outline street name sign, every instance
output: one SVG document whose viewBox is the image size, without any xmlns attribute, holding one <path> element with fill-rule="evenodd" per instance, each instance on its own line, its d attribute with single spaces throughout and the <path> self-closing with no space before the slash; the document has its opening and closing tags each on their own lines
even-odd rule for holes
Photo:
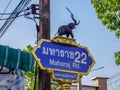
<svg viewBox="0 0 120 90">
<path fill-rule="evenodd" d="M 76 43 L 74 39 L 67 38 L 63 37 L 56 37 L 51 40 L 41 39 L 38 45 L 36 46 L 32 52 L 32 53 L 41 69 L 46 70 L 53 74 L 53 76 L 52 74 L 53 79 L 65 79 L 74 81 L 78 81 L 80 76 L 86 75 L 88 74 L 95 63 L 95 62 L 87 47 L 83 46 L 80 45 Z"/>
<path fill-rule="evenodd" d="M 78 74 L 76 73 L 66 72 L 55 70 L 53 72 L 54 78 L 58 79 L 59 77 L 59 79 L 70 80 L 77 80 L 78 76 Z"/>
</svg>

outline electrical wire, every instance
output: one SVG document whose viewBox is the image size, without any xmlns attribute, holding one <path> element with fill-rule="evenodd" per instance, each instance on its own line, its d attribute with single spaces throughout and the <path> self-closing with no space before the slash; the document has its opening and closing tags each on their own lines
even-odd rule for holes
<svg viewBox="0 0 120 90">
<path fill-rule="evenodd" d="M 37 42 L 38 42 L 38 33 L 39 33 L 39 30 L 38 29 L 39 26 L 37 25 L 37 21 L 35 20 L 35 18 L 32 18 L 28 16 L 27 15 L 25 12 L 24 15 L 19 15 L 20 14 L 19 9 L 17 9 L 17 6 L 16 9 L 13 11 L 13 13 L 10 14 L 9 18 L 7 18 L 7 20 L 8 22 L 7 22 L 3 25 L 3 30 L 2 29 L 0 29 L 0 34 L 2 32 L 2 34 L 1 34 L 0 38 L 4 34 L 7 29 L 13 21 L 16 18 L 20 16 L 24 16 L 26 18 L 34 21 L 36 25 L 36 29 L 37 29 Z M 34 84 L 34 90 L 36 89 L 36 78 L 37 76 L 36 76 L 37 75 L 37 65 L 36 65 L 36 70 L 35 70 L 35 84 Z M 31 1 L 31 0 L 28 0 L 28 2 L 25 2 L 25 4 L 23 5 L 23 7 L 26 7 L 27 6 L 29 1 Z M 16 13 L 18 11 L 19 13 Z M 4 29 L 5 26 L 6 28 Z M 8 26 L 6 27 L 6 25 Z M 23 9 L 23 8 L 20 8 Z M 23 1 L 23 0 L 22 0 Z M 22 2 L 23 3 L 23 2 Z"/>
<path fill-rule="evenodd" d="M 7 29 L 14 20 L 15 18 L 16 17 L 20 14 L 15 12 L 19 12 L 24 8 L 22 7 L 26 6 L 26 3 L 31 0 L 24 1 L 26 0 L 21 0 L 20 2 L 12 13 L 9 17 L 9 18 L 14 17 L 13 19 L 7 19 L 3 26 L 2 25 L 1 30 Z M 25 2 L 25 6 L 24 4 Z M 15 13 L 16 13 L 16 14 L 15 15 Z"/>
<path fill-rule="evenodd" d="M 114 83 L 118 83 L 116 82 L 120 81 L 120 79 L 116 79 L 120 76 L 120 72 L 119 72 L 115 74 L 108 79 L 108 85 L 110 85 Z"/>
<path fill-rule="evenodd" d="M 120 80 L 119 75 L 120 77 L 120 72 L 117 73 L 113 75 L 108 79 L 108 83 L 107 84 L 114 90 L 119 90 L 120 85 L 119 82 Z M 118 85 L 118 84 L 119 84 L 119 85 Z"/>
<path fill-rule="evenodd" d="M 25 11 L 27 10 L 21 10 L 21 11 L 13 13 L 0 13 L 0 15 L 8 15 L 20 13 Z"/>
<path fill-rule="evenodd" d="M 23 15 L 19 15 L 19 16 L 7 18 L 0 19 L 0 21 L 3 20 L 14 19 L 18 17 L 25 16 Z"/>
<path fill-rule="evenodd" d="M 119 72 L 115 74 L 108 79 L 109 80 L 116 78 L 119 76 L 120 76 L 120 72 Z"/>
<path fill-rule="evenodd" d="M 27 12 L 27 10 L 24 12 L 24 16 L 26 18 L 29 19 L 35 22 L 36 25 L 37 25 L 37 22 L 34 17 L 30 17 L 29 15 L 33 13 L 30 11 L 30 12 Z M 36 28 L 36 29 L 38 29 Z M 38 31 L 38 30 L 37 31 Z"/>
<path fill-rule="evenodd" d="M 34 17 L 32 17 L 28 16 L 32 13 L 30 12 L 24 12 L 24 17 L 31 20 L 35 22 L 36 26 L 37 34 L 37 43 L 38 45 L 39 37 L 39 27 L 37 23 L 37 22 Z M 34 90 L 36 90 L 36 84 L 38 72 L 37 62 L 36 61 L 35 68 L 35 79 L 34 86 Z"/>
<path fill-rule="evenodd" d="M 35 22 L 36 26 L 37 34 L 37 43 L 38 45 L 39 37 L 39 25 L 37 23 L 36 19 L 33 17 L 28 16 L 32 13 L 31 12 L 27 12 L 27 9 L 24 13 L 24 17 L 31 20 Z M 35 65 L 35 76 L 34 89 L 32 90 L 36 90 L 36 84 L 38 72 L 37 62 Z"/>
<path fill-rule="evenodd" d="M 0 19 L 0 21 L 3 20 L 11 19 L 23 16 L 25 17 L 27 14 L 26 12 L 26 14 L 24 13 L 23 15 L 19 15 L 14 17 L 6 18 L 4 18 Z M 24 12 L 30 9 L 26 8 L 28 9 L 24 10 L 14 13 L 3 13 L 4 15 L 15 14 L 19 13 L 19 14 L 24 11 Z M 1 12 L 0 14 L 2 14 Z M 30 12 L 29 14 L 31 14 Z"/>
<path fill-rule="evenodd" d="M 9 6 L 12 1 L 13 0 L 10 0 L 7 5 L 3 12 L 3 13 L 0 18 L 1 19 L 2 18 L 4 13 L 5 13 Z"/>
<path fill-rule="evenodd" d="M 108 84 L 112 89 L 113 90 L 119 90 L 120 84 L 119 85 L 116 83 L 120 83 L 117 81 L 120 81 L 120 79 L 114 81 L 110 81 L 110 83 Z"/>
<path fill-rule="evenodd" d="M 9 19 L 6 20 L 6 21 L 2 26 L 0 30 L 0 37 L 2 37 L 5 32 L 6 32 L 8 28 L 16 18 L 18 15 L 19 16 L 20 13 L 15 14 L 14 13 L 19 12 L 25 8 L 32 0 L 21 0 L 17 6 L 12 13 L 14 14 L 12 14 L 10 15 L 9 18 L 14 17 L 15 17 L 15 18 Z"/>
<path fill-rule="evenodd" d="M 36 23 L 34 24 L 37 24 L 37 21 L 35 19 L 28 16 L 26 16 L 24 15 L 25 18 L 32 20 Z"/>
<path fill-rule="evenodd" d="M 120 79 L 118 79 L 114 81 L 109 84 L 115 83 L 119 81 L 120 81 Z"/>
</svg>

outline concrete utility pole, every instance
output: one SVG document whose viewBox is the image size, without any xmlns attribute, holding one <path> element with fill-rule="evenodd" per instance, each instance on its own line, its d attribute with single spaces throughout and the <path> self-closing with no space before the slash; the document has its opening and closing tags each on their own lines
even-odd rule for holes
<svg viewBox="0 0 120 90">
<path fill-rule="evenodd" d="M 39 27 L 40 25 L 39 30 L 40 30 L 39 35 L 39 39 L 50 39 L 50 0 L 39 0 L 40 4 L 40 22 Z M 38 86 L 39 84 L 39 90 L 50 90 L 51 86 L 51 83 L 50 74 L 43 70 L 39 70 L 39 79 L 38 84 L 39 82 Z"/>
</svg>

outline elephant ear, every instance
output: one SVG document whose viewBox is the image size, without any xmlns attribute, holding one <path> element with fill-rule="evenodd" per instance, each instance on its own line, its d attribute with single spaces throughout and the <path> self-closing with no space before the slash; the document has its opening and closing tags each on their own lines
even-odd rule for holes
<svg viewBox="0 0 120 90">
<path fill-rule="evenodd" d="M 69 29 L 74 29 L 75 27 L 74 23 L 70 23 L 67 25 L 71 28 Z"/>
</svg>

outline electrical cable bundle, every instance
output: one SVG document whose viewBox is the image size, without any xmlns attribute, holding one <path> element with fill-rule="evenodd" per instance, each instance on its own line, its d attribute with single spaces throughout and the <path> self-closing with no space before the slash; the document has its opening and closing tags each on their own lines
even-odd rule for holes
<svg viewBox="0 0 120 90">
<path fill-rule="evenodd" d="M 21 0 L 20 2 L 14 10 L 9 16 L 9 17 L 5 19 L 7 19 L 0 29 L 0 37 L 2 37 L 5 32 L 6 32 L 8 28 L 17 17 L 19 17 L 19 15 L 21 11 L 32 1 L 30 0 Z M 22 15 L 20 15 L 20 16 L 24 16 Z M 6 11 L 5 9 L 4 11 Z"/>
</svg>

